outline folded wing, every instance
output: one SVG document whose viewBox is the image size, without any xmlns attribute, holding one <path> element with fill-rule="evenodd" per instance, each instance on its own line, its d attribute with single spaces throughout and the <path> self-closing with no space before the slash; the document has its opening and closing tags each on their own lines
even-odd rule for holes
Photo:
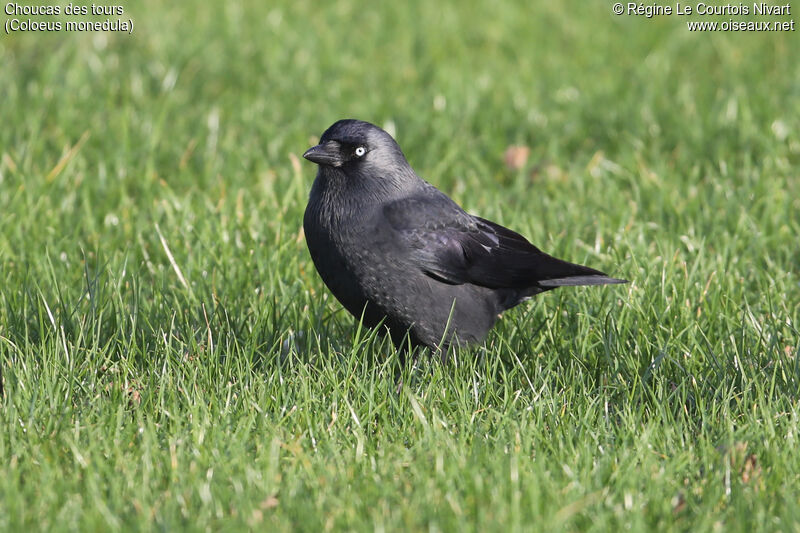
<svg viewBox="0 0 800 533">
<path fill-rule="evenodd" d="M 607 276 L 598 270 L 560 260 L 542 252 L 521 235 L 495 223 L 466 213 L 444 194 L 430 188 L 425 195 L 407 198 L 385 205 L 384 215 L 393 229 L 397 238 L 409 248 L 413 262 L 428 275 L 442 282 L 453 284 L 469 283 L 490 288 L 525 288 L 537 286 L 544 290 L 560 286 L 579 285 L 596 285 L 626 282 Z"/>
</svg>

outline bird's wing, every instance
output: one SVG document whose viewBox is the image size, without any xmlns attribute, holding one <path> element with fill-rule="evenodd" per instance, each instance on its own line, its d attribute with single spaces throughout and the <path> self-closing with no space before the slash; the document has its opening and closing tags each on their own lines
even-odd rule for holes
<svg viewBox="0 0 800 533">
<path fill-rule="evenodd" d="M 412 262 L 428 275 L 445 283 L 456 284 L 470 283 L 491 288 L 524 288 L 539 284 L 543 287 L 612 283 L 617 281 L 596 270 L 557 259 L 542 252 L 520 234 L 487 220 L 470 215 L 441 192 L 397 200 L 384 206 L 383 213 L 393 230 L 395 237 L 408 249 Z"/>
</svg>

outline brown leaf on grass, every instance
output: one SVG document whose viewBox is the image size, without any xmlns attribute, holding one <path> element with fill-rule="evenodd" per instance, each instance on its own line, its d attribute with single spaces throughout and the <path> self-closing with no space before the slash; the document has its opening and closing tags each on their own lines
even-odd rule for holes
<svg viewBox="0 0 800 533">
<path fill-rule="evenodd" d="M 746 484 L 753 480 L 757 479 L 761 472 L 761 468 L 758 462 L 756 454 L 751 454 L 746 457 L 742 467 L 741 476 L 742 482 Z"/>
<path fill-rule="evenodd" d="M 748 451 L 749 443 L 740 441 L 735 443 L 731 448 L 724 447 L 720 447 L 720 451 L 725 453 L 728 462 L 732 470 L 739 473 L 740 478 L 743 484 L 749 484 L 754 490 L 758 491 L 761 485 L 760 480 L 762 469 L 759 463 L 757 455 Z"/>
<path fill-rule="evenodd" d="M 530 152 L 530 147 L 519 145 L 512 145 L 505 150 L 504 157 L 504 161 L 507 168 L 514 171 L 522 169 L 525 165 L 528 159 Z"/>
<path fill-rule="evenodd" d="M 129 406 L 137 405 L 141 404 L 142 399 L 141 398 L 141 394 L 139 388 L 136 384 L 131 384 L 133 385 L 128 386 L 125 392 L 127 393 L 129 400 Z"/>
<path fill-rule="evenodd" d="M 271 509 L 277 507 L 280 501 L 273 495 L 269 496 L 261 502 L 260 507 L 262 510 Z"/>
<path fill-rule="evenodd" d="M 673 514 L 676 515 L 680 514 L 686 507 L 687 505 L 683 492 L 680 492 L 674 496 L 671 501 Z"/>
</svg>

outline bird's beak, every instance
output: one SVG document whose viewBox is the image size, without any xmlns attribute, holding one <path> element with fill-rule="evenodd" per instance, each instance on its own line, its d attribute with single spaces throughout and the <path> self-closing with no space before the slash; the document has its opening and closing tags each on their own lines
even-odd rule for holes
<svg viewBox="0 0 800 533">
<path fill-rule="evenodd" d="M 322 165 L 338 167 L 342 165 L 343 161 L 341 156 L 340 145 L 337 141 L 328 141 L 309 148 L 303 155 L 304 158 L 317 164 Z"/>
</svg>

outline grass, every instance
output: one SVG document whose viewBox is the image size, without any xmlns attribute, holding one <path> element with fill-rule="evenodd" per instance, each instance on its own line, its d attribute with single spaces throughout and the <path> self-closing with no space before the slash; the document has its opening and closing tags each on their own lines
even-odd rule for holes
<svg viewBox="0 0 800 533">
<path fill-rule="evenodd" d="M 689 33 L 681 17 L 615 17 L 604 2 L 521 3 L 517 5 L 310 3 L 160 3 L 147 0 L 123 6 L 136 25 L 133 34 L 16 34 L 0 38 L 0 358 L 5 391 L 0 406 L 0 529 L 7 530 L 547 530 L 800 530 L 800 456 L 798 451 L 800 316 L 797 236 L 800 232 L 800 68 L 797 33 Z M 359 328 L 330 296 L 313 269 L 299 227 L 315 168 L 297 158 L 334 119 L 356 117 L 391 126 L 415 169 L 471 211 L 513 227 L 548 252 L 633 280 L 628 286 L 554 291 L 505 315 L 482 349 L 457 353 L 447 365 L 425 358 L 412 368 L 381 338 Z M 514 144 L 531 147 L 529 161 L 520 171 L 503 166 L 503 150 Z"/>
</svg>

